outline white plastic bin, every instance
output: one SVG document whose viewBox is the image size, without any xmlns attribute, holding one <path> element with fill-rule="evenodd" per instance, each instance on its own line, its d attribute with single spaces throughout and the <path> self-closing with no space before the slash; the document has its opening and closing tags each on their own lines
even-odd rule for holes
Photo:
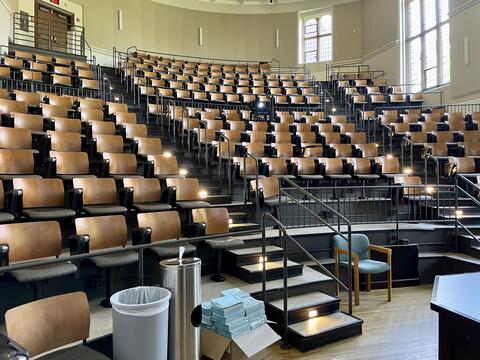
<svg viewBox="0 0 480 360">
<path fill-rule="evenodd" d="M 168 337 L 169 303 L 171 296 L 171 292 L 166 289 L 158 287 L 136 287 L 118 292 L 111 296 L 111 302 L 113 311 L 113 358 L 116 360 L 166 360 L 168 351 Z"/>
</svg>

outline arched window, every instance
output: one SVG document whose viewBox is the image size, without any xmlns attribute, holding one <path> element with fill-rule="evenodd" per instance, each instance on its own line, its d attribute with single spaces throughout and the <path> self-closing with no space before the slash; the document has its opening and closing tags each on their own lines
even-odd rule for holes
<svg viewBox="0 0 480 360">
<path fill-rule="evenodd" d="M 319 18 L 313 18 L 304 21 L 303 26 L 303 62 L 308 63 L 323 61 L 330 61 L 332 58 L 332 16 L 328 14 L 329 15 L 324 15 Z"/>
</svg>

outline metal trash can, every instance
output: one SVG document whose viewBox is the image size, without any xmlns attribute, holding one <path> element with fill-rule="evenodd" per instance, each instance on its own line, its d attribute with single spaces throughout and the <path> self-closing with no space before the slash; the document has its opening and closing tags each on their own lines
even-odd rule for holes
<svg viewBox="0 0 480 360">
<path fill-rule="evenodd" d="M 180 259 L 168 259 L 160 262 L 160 266 L 161 286 L 171 291 L 172 297 L 170 308 L 169 335 L 169 360 L 195 360 L 200 359 L 200 336 L 201 314 L 201 260 L 197 258 L 185 258 L 182 260 L 180 256 Z"/>
<path fill-rule="evenodd" d="M 148 287 L 144 286 L 123 290 L 112 295 L 110 300 L 112 305 L 113 323 L 113 356 L 115 360 L 131 360 L 135 359 L 150 360 L 166 360 L 168 347 L 168 331 L 169 303 L 171 296 L 170 290 L 158 287 Z"/>
</svg>

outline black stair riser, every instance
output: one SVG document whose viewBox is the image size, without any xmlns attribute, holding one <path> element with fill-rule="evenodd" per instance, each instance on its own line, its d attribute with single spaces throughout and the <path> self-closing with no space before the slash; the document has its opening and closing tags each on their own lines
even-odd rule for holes
<svg viewBox="0 0 480 360">
<path fill-rule="evenodd" d="M 237 267 L 232 270 L 233 275 L 240 279 L 252 284 L 254 283 L 258 283 L 262 282 L 263 276 L 262 272 L 251 273 L 247 271 L 245 271 L 238 267 Z M 267 281 L 282 279 L 283 277 L 283 268 L 268 270 L 267 273 Z M 299 276 L 303 274 L 303 266 L 301 265 L 289 267 L 288 272 L 288 278 L 292 277 Z"/>
<path fill-rule="evenodd" d="M 290 310 L 288 313 L 288 323 L 291 324 L 303 321 L 308 320 L 308 312 L 311 311 L 316 310 L 318 314 L 317 316 L 327 315 L 337 311 L 340 309 L 340 301 L 341 300 L 337 299 L 330 302 L 295 310 Z M 268 304 L 267 303 L 266 309 L 267 319 L 283 325 L 284 319 L 284 315 L 283 311 Z"/>
<path fill-rule="evenodd" d="M 232 267 L 234 266 L 238 266 L 252 264 L 259 262 L 259 258 L 262 256 L 260 252 L 259 254 L 237 256 L 233 254 L 228 254 L 228 258 L 231 259 L 230 263 Z M 275 261 L 282 260 L 283 258 L 283 254 L 282 250 L 277 252 L 274 252 L 266 254 L 268 261 Z"/>
<path fill-rule="evenodd" d="M 292 331 L 288 331 L 288 342 L 296 348 L 303 352 L 309 351 L 330 343 L 335 342 L 342 339 L 348 338 L 353 336 L 362 335 L 362 322 L 358 322 L 358 323 L 342 327 L 326 332 L 306 338 L 303 337 Z"/>
</svg>

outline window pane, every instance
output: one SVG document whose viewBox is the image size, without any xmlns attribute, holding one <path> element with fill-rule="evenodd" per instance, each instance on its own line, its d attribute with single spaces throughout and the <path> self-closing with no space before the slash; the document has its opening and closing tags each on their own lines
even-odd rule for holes
<svg viewBox="0 0 480 360">
<path fill-rule="evenodd" d="M 422 81 L 421 68 L 421 38 L 416 38 L 408 43 L 408 82 L 410 85 L 410 91 L 414 91 L 416 92 L 420 90 Z"/>
<path fill-rule="evenodd" d="M 305 40 L 305 52 L 316 51 L 317 49 L 317 38 L 313 38 L 315 39 L 311 39 Z"/>
<path fill-rule="evenodd" d="M 449 16 L 449 0 L 439 0 L 439 14 L 440 22 L 444 22 L 444 21 L 448 20 Z"/>
<path fill-rule="evenodd" d="M 436 15 L 436 0 L 423 0 L 423 14 L 424 30 L 427 30 L 435 26 L 437 22 Z"/>
<path fill-rule="evenodd" d="M 331 15 L 324 15 L 320 20 L 320 27 L 319 32 L 320 30 L 320 35 L 330 34 L 332 31 L 332 19 Z"/>
<path fill-rule="evenodd" d="M 332 48 L 332 36 L 330 35 L 328 36 L 324 36 L 320 38 L 319 51 L 320 52 L 319 57 L 319 61 L 329 61 L 331 60 Z"/>
<path fill-rule="evenodd" d="M 425 86 L 426 88 L 430 88 L 435 86 L 438 84 L 437 79 L 437 70 L 436 68 L 432 68 L 430 69 L 425 71 Z"/>
<path fill-rule="evenodd" d="M 424 47 L 424 67 L 426 70 L 437 66 L 437 30 L 433 30 L 425 34 Z"/>
<path fill-rule="evenodd" d="M 305 62 L 308 63 L 317 62 L 317 52 L 315 51 L 313 52 L 309 52 L 305 53 Z"/>
<path fill-rule="evenodd" d="M 440 28 L 440 83 L 443 84 L 450 82 L 450 54 L 449 31 L 449 24 L 447 23 Z"/>
<path fill-rule="evenodd" d="M 412 37 L 417 35 L 421 32 L 420 1 L 421 0 L 413 0 L 408 3 L 408 37 Z"/>
<path fill-rule="evenodd" d="M 305 22 L 305 27 L 304 32 L 305 38 L 314 37 L 312 36 L 317 36 L 317 20 L 315 19 L 310 19 Z"/>
</svg>

